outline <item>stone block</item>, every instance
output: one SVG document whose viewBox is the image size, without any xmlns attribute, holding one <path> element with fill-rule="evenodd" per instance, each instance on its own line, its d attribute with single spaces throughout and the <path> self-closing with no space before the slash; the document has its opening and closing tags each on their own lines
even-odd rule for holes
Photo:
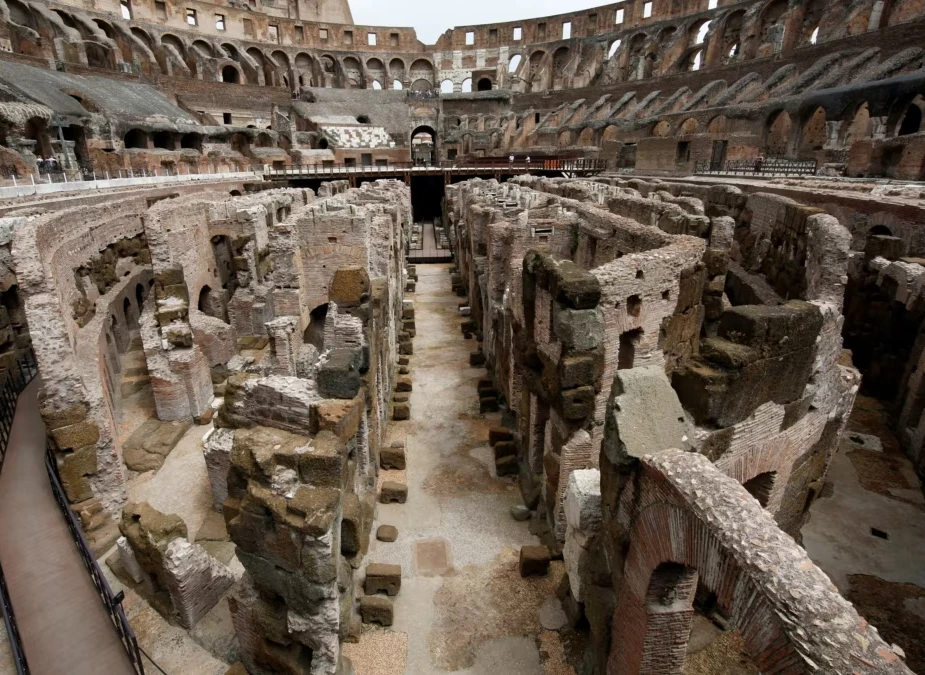
<svg viewBox="0 0 925 675">
<path fill-rule="evenodd" d="M 84 420 L 77 423 L 56 428 L 51 431 L 52 436 L 60 449 L 64 450 L 69 449 L 96 444 L 99 439 L 99 429 L 95 421 L 89 420 Z"/>
<path fill-rule="evenodd" d="M 398 364 L 401 366 L 408 366 L 410 363 L 410 359 L 406 356 L 399 356 L 398 359 Z"/>
<path fill-rule="evenodd" d="M 595 349 L 602 343 L 604 332 L 604 321 L 602 312 L 598 309 L 577 310 L 564 308 L 555 312 L 553 319 L 553 331 L 563 345 L 566 350 L 583 352 Z"/>
<path fill-rule="evenodd" d="M 511 440 L 509 441 L 498 441 L 493 447 L 495 460 L 496 462 L 503 458 L 514 456 L 516 456 L 516 444 Z"/>
<path fill-rule="evenodd" d="M 480 351 L 476 351 L 471 353 L 469 359 L 469 364 L 474 367 L 483 366 L 485 363 L 485 357 L 484 353 Z"/>
<path fill-rule="evenodd" d="M 580 420 L 588 417 L 594 413 L 595 403 L 595 392 L 593 387 L 589 386 L 583 386 L 575 388 L 564 390 L 560 393 L 561 413 L 564 419 L 572 421 Z"/>
<path fill-rule="evenodd" d="M 510 455 L 495 460 L 496 472 L 497 476 L 501 477 L 505 476 L 518 474 L 519 470 L 516 456 Z"/>
<path fill-rule="evenodd" d="M 499 409 L 499 403 L 497 398 L 493 397 L 480 398 L 479 407 L 480 413 L 484 413 L 497 412 Z"/>
<path fill-rule="evenodd" d="M 319 394 L 326 398 L 351 399 L 357 396 L 360 389 L 361 383 L 359 350 L 351 349 L 335 349 L 328 352 L 326 360 L 320 365 L 316 377 Z"/>
<path fill-rule="evenodd" d="M 398 421 L 409 420 L 411 416 L 411 411 L 410 404 L 405 402 L 398 402 L 393 404 L 392 409 L 392 420 Z"/>
<path fill-rule="evenodd" d="M 586 385 L 592 385 L 596 382 L 598 369 L 595 357 L 588 355 L 574 355 L 561 358 L 558 365 L 559 386 L 565 389 L 578 387 Z"/>
<path fill-rule="evenodd" d="M 521 577 L 536 576 L 542 576 L 548 573 L 551 557 L 549 549 L 543 545 L 536 546 L 522 546 L 520 551 L 519 562 L 519 570 Z"/>
<path fill-rule="evenodd" d="M 401 340 L 399 343 L 399 354 L 402 355 L 409 356 L 413 354 L 413 344 L 410 339 L 405 340 Z"/>
<path fill-rule="evenodd" d="M 397 595 L 401 587 L 401 565 L 376 563 L 371 563 L 367 565 L 364 583 L 364 592 L 368 595 L 373 595 L 383 592 L 390 596 Z"/>
<path fill-rule="evenodd" d="M 381 486 L 379 496 L 380 503 L 406 503 L 408 491 L 406 485 L 393 481 L 384 481 Z"/>
<path fill-rule="evenodd" d="M 384 542 L 395 542 L 399 534 L 397 528 L 391 525 L 384 524 L 379 526 L 377 529 L 376 536 L 377 540 Z"/>
<path fill-rule="evenodd" d="M 389 447 L 380 449 L 380 466 L 384 469 L 389 469 L 404 470 L 406 466 L 405 448 L 401 447 Z"/>
<path fill-rule="evenodd" d="M 509 429 L 502 427 L 493 427 L 489 429 L 488 441 L 490 446 L 493 446 L 497 443 L 503 441 L 513 441 L 513 432 Z"/>
<path fill-rule="evenodd" d="M 333 432 L 325 430 L 318 433 L 310 442 L 308 446 L 300 450 L 298 456 L 298 470 L 300 478 L 303 482 L 318 487 L 328 487 L 341 489 L 345 486 L 347 477 L 347 448 L 344 442 Z"/>
<path fill-rule="evenodd" d="M 612 388 L 605 421 L 605 434 L 602 448 L 609 460 L 618 465 L 648 454 L 671 448 L 687 449 L 690 445 L 687 439 L 688 433 L 683 410 L 674 389 L 660 366 L 647 366 L 637 368 L 618 370 Z"/>
<path fill-rule="evenodd" d="M 565 503 L 565 513 L 568 527 L 587 533 L 593 533 L 600 527 L 602 516 L 601 491 L 601 479 L 600 472 L 595 469 L 574 470 L 569 477 Z"/>
<path fill-rule="evenodd" d="M 387 598 L 379 596 L 365 596 L 360 599 L 359 610 L 363 623 L 375 623 L 385 627 L 391 626 L 393 622 L 393 603 Z"/>
<path fill-rule="evenodd" d="M 156 470 L 162 466 L 167 456 L 192 426 L 190 421 L 164 422 L 153 418 L 148 420 L 132 434 L 123 446 L 123 460 L 129 469 L 140 472 Z"/>
<path fill-rule="evenodd" d="M 392 403 L 408 403 L 410 399 L 410 394 L 406 392 L 402 393 L 393 393 L 392 398 Z"/>
<path fill-rule="evenodd" d="M 401 376 L 397 378 L 395 390 L 399 392 L 411 392 L 413 389 L 412 380 L 410 376 Z"/>
</svg>

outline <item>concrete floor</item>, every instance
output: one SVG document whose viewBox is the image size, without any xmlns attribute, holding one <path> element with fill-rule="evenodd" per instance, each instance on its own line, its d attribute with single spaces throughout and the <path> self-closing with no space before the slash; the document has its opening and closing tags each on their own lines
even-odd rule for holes
<svg viewBox="0 0 925 675">
<path fill-rule="evenodd" d="M 555 561 L 548 577 L 521 580 L 516 567 L 520 545 L 538 543 L 525 522 L 515 522 L 508 510 L 522 501 L 512 480 L 497 478 L 487 443 L 488 429 L 500 422 L 500 413 L 482 415 L 478 413 L 477 381 L 486 371 L 469 366 L 469 353 L 477 348 L 477 342 L 463 340 L 457 308 L 460 299 L 451 293 L 448 265 L 417 265 L 419 277 L 415 302 L 416 335 L 411 365 L 414 390 L 411 395 L 412 420 L 392 423 L 390 440 L 406 440 L 408 500 L 406 504 L 379 505 L 376 524 L 392 524 L 400 530 L 396 543 L 372 542 L 366 562 L 396 563 L 402 566 L 402 589 L 394 601 L 395 623 L 391 629 L 366 628 L 359 644 L 344 645 L 358 675 L 417 675 L 436 673 L 531 675 L 545 673 L 575 673 L 565 662 L 559 632 L 544 630 L 539 620 L 543 602 L 558 602 L 554 593 L 564 571 L 561 563 Z"/>
<path fill-rule="evenodd" d="M 802 543 L 811 559 L 829 576 L 842 594 L 854 603 L 860 614 L 876 627 L 887 642 L 894 642 L 905 650 L 908 664 L 915 672 L 925 672 L 925 509 L 921 484 L 910 461 L 903 453 L 890 429 L 890 419 L 882 405 L 874 399 L 858 396 L 846 431 L 826 477 L 826 487 L 811 507 L 808 521 L 801 530 Z"/>
</svg>

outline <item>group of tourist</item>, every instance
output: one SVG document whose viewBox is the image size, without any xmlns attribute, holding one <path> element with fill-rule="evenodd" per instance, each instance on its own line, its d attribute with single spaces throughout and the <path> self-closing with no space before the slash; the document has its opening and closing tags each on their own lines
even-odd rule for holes
<svg viewBox="0 0 925 675">
<path fill-rule="evenodd" d="M 58 162 L 56 158 L 53 156 L 48 158 L 42 157 L 37 161 L 37 167 L 40 173 L 56 172 L 61 170 Z"/>
</svg>

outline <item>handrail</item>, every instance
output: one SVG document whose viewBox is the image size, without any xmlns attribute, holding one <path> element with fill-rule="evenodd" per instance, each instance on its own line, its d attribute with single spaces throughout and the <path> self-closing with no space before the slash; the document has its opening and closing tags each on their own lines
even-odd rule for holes
<svg viewBox="0 0 925 675">
<path fill-rule="evenodd" d="M 19 395 L 37 374 L 37 366 L 34 355 L 29 349 L 19 355 L 15 362 L 15 369 L 6 369 L 7 376 L 0 390 L 0 447 L 0 472 L 5 458 Z M 17 675 L 28 675 L 30 671 L 28 665 L 10 596 L 1 565 L 0 566 L 0 611 L 11 647 L 11 652 Z"/>
<path fill-rule="evenodd" d="M 711 160 L 704 160 L 695 162 L 695 174 L 711 173 L 755 174 L 753 175 L 771 174 L 814 175 L 817 170 L 817 162 L 813 159 L 794 159 L 778 157 L 769 157 L 761 159 L 731 160 L 720 162 L 715 162 Z"/>
<path fill-rule="evenodd" d="M 506 161 L 488 157 L 483 163 L 477 160 L 457 161 L 444 161 L 427 164 L 419 164 L 411 162 L 393 162 L 386 165 L 373 165 L 334 163 L 293 166 L 277 168 L 266 166 L 263 172 L 265 177 L 348 175 L 414 173 L 457 173 L 527 173 L 531 171 L 582 171 L 595 172 L 605 170 L 608 164 L 605 160 L 586 158 L 538 158 L 530 162 L 520 159 L 513 161 Z"/>
<path fill-rule="evenodd" d="M 61 483 L 55 456 L 56 444 L 50 436 L 46 444 L 45 463 L 54 496 L 64 516 L 73 540 L 88 571 L 99 596 L 117 632 L 137 675 L 144 675 L 143 655 L 133 631 L 128 621 L 121 603 L 124 598 L 124 591 L 114 595 L 92 552 L 79 523 L 70 505 Z"/>
</svg>

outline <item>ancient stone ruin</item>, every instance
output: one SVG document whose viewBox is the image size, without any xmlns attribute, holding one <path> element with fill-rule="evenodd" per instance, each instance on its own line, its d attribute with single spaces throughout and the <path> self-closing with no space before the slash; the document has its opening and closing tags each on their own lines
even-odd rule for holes
<svg viewBox="0 0 925 675">
<path fill-rule="evenodd" d="M 577 675 L 925 672 L 925 125 L 925 24 L 921 0 L 621 2 L 524 20 L 456 26 L 438 35 L 356 21 L 347 0 L 275 2 L 0 0 L 0 610 L 0 675 L 10 672 L 379 675 L 462 673 Z"/>
</svg>

